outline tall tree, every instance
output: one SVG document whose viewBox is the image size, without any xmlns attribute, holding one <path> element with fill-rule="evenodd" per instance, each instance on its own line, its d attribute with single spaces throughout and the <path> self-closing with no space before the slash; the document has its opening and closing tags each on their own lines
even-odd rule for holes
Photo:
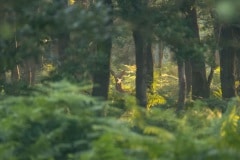
<svg viewBox="0 0 240 160">
<path fill-rule="evenodd" d="M 141 0 L 134 3 L 133 4 L 133 8 L 137 16 L 135 21 L 133 21 L 134 25 L 133 32 L 133 37 L 135 44 L 136 67 L 136 97 L 140 106 L 146 107 L 147 103 L 147 88 L 152 89 L 153 77 L 153 63 L 151 47 L 151 37 L 150 26 L 151 26 L 147 16 L 149 12 L 149 7 L 148 9 L 149 1 L 147 0 Z"/>
<path fill-rule="evenodd" d="M 136 64 L 136 97 L 140 106 L 146 107 L 147 103 L 147 94 L 146 96 L 147 88 L 146 77 L 147 73 L 146 60 L 147 56 L 145 51 L 144 50 L 144 49 L 146 46 L 145 40 L 141 32 L 141 31 L 136 28 L 133 31 L 133 36 L 135 44 L 135 48 Z"/>
<path fill-rule="evenodd" d="M 11 79 L 12 83 L 18 82 L 20 78 L 20 75 L 19 66 L 17 63 L 16 57 L 17 49 L 16 29 L 16 27 L 17 21 L 15 9 L 11 6 L 12 4 L 8 2 L 3 5 L 1 5 L 0 10 L 0 27 L 6 29 L 1 29 L 2 34 L 1 32 L 0 46 L 1 45 L 0 56 L 1 62 L 0 69 L 3 75 L 7 70 L 11 70 Z"/>
<path fill-rule="evenodd" d="M 143 107 L 146 107 L 147 103 L 147 88 L 151 89 L 153 81 L 153 63 L 151 45 L 152 36 L 151 25 L 150 17 L 149 0 L 118 0 L 118 3 L 121 9 L 122 16 L 125 20 L 129 21 L 132 25 L 132 30 L 134 43 L 135 47 L 136 69 L 136 80 L 135 78 L 136 98 L 137 100 L 139 105 Z"/>
<path fill-rule="evenodd" d="M 208 86 L 206 72 L 204 55 L 200 52 L 196 52 L 196 51 L 197 50 L 193 49 L 190 61 L 191 65 L 192 75 L 192 97 L 193 99 L 204 98 L 208 98 L 210 94 L 210 90 Z M 187 36 L 188 36 L 188 42 L 191 43 L 193 42 L 192 46 L 200 46 L 200 42 L 199 29 L 197 19 L 196 0 L 185 0 L 182 4 L 182 11 L 185 15 L 187 25 L 189 29 Z"/>
<path fill-rule="evenodd" d="M 93 81 L 94 87 L 93 85 L 92 95 L 95 96 L 102 97 L 106 99 L 108 98 L 109 79 L 110 77 L 110 63 L 112 44 L 112 37 L 109 35 L 105 40 L 100 43 L 97 44 L 97 49 L 98 55 L 96 60 L 98 65 L 98 69 L 94 69 L 94 70 L 92 74 Z M 109 9 L 108 12 L 109 19 L 107 23 L 105 24 L 107 27 L 111 27 L 113 23 L 113 18 L 112 20 L 113 12 L 113 5 L 112 0 L 103 0 L 103 2 L 107 7 Z"/>
<path fill-rule="evenodd" d="M 178 68 L 178 79 L 179 89 L 178 96 L 177 111 L 181 111 L 184 107 L 185 106 L 186 92 L 186 80 L 185 65 L 185 60 L 179 57 L 177 60 Z"/>
<path fill-rule="evenodd" d="M 234 38 L 236 33 L 234 31 L 233 27 L 228 25 L 226 26 L 222 26 L 221 29 L 221 39 L 220 46 L 221 44 L 220 57 L 220 69 L 221 67 L 220 76 L 221 81 L 222 97 L 225 98 L 231 98 L 236 96 L 235 85 L 235 66 L 236 50 L 233 45 L 233 38 Z"/>
<path fill-rule="evenodd" d="M 216 4 L 216 15 L 215 20 L 216 18 L 218 31 L 220 34 L 220 40 L 219 44 L 220 48 L 220 69 L 221 69 L 220 73 L 222 96 L 224 99 L 228 99 L 236 96 L 235 81 L 235 68 L 236 70 L 235 60 L 237 57 L 236 55 L 239 48 L 240 31 L 239 26 L 240 22 L 239 19 L 240 13 L 239 15 L 240 2 L 238 1 L 234 1 L 231 0 L 227 1 L 218 1 Z"/>
</svg>

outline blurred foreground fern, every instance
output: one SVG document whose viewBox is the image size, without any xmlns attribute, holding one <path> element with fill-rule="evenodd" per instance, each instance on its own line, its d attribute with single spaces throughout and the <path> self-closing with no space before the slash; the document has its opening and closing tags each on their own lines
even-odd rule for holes
<svg viewBox="0 0 240 160">
<path fill-rule="evenodd" d="M 189 160 L 195 159 L 204 160 L 216 160 L 214 159 L 227 160 L 240 159 L 240 141 L 239 137 L 240 131 L 239 106 L 239 100 L 233 100 L 228 103 L 227 111 L 223 114 L 217 109 L 208 109 L 207 103 L 199 101 L 194 102 L 193 106 L 180 115 L 176 115 L 174 109 L 163 109 L 155 107 L 148 110 L 138 107 L 133 97 L 126 95 L 124 97 L 124 103 L 127 111 L 119 117 L 111 113 L 114 104 L 110 102 L 106 102 L 96 99 L 82 93 L 87 87 L 79 87 L 64 81 L 63 82 L 50 84 L 44 86 L 40 86 L 39 92 L 30 97 L 17 97 L 8 98 L 0 102 L 0 159 L 5 160 L 96 160 L 102 159 L 107 160 Z"/>
</svg>

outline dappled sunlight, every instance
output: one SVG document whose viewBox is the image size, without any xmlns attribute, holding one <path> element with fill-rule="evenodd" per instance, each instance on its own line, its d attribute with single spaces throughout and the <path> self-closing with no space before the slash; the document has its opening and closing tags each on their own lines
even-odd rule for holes
<svg viewBox="0 0 240 160">
<path fill-rule="evenodd" d="M 150 107 L 161 105 L 163 105 L 167 103 L 166 99 L 160 95 L 159 95 L 155 93 L 151 94 L 150 92 L 147 96 L 148 96 L 148 101 L 147 108 L 150 109 L 152 108 Z"/>
<path fill-rule="evenodd" d="M 225 118 L 224 116 L 224 120 L 221 127 L 221 135 L 223 138 L 227 138 L 233 136 L 240 136 L 237 134 L 240 130 L 239 131 L 240 123 L 240 116 L 238 113 L 237 115 L 237 110 L 235 106 L 233 106 L 229 111 L 229 112 Z"/>
<path fill-rule="evenodd" d="M 152 90 L 147 94 L 148 100 L 147 108 L 150 109 L 151 107 L 158 106 L 164 106 L 169 101 L 164 97 L 168 97 L 174 101 L 176 101 L 177 97 L 177 93 L 176 91 L 178 79 L 176 76 L 176 72 L 174 70 L 175 66 L 170 66 L 173 64 L 168 64 L 168 67 L 166 67 L 162 70 L 155 69 L 154 74 L 154 80 Z M 122 78 L 122 87 L 124 91 L 125 94 L 134 95 L 135 89 L 135 77 L 136 67 L 135 65 L 131 66 L 127 65 L 124 65 L 124 69 L 125 73 Z M 116 82 L 114 80 L 113 76 L 111 76 L 110 83 L 110 90 L 109 92 L 112 99 L 114 102 L 114 99 L 119 99 L 119 98 L 115 96 L 118 96 L 117 92 L 118 92 L 115 87 Z M 117 72 L 120 73 L 120 71 Z"/>
<path fill-rule="evenodd" d="M 70 5 L 74 4 L 76 0 L 68 0 Z"/>
</svg>

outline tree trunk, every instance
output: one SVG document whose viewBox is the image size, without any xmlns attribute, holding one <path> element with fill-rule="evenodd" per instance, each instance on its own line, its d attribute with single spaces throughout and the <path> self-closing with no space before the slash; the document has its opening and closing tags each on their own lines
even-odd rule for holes
<svg viewBox="0 0 240 160">
<path fill-rule="evenodd" d="M 157 67 L 162 68 L 163 61 L 164 49 L 164 45 L 162 41 L 161 41 L 159 45 L 159 66 Z"/>
<path fill-rule="evenodd" d="M 159 43 L 155 44 L 155 51 L 156 49 L 154 56 L 154 63 L 155 67 L 160 68 L 162 67 L 163 59 L 163 50 L 164 48 L 163 43 L 161 40 Z"/>
<path fill-rule="evenodd" d="M 146 59 L 147 71 L 146 75 L 147 73 L 146 77 L 147 75 L 146 79 L 147 87 L 150 93 L 152 93 L 153 89 L 153 83 L 154 73 L 153 62 L 152 47 L 151 42 L 148 42 L 146 46 Z"/>
<path fill-rule="evenodd" d="M 235 80 L 240 82 L 240 54 L 239 49 L 236 53 L 235 69 L 235 76 L 236 74 Z"/>
<path fill-rule="evenodd" d="M 210 88 L 208 88 L 207 81 L 206 71 L 205 64 L 204 55 L 201 53 L 193 53 L 197 55 L 193 55 L 190 61 L 191 62 L 192 72 L 192 98 L 195 99 L 204 98 L 208 98 L 210 95 Z M 186 16 L 187 22 L 191 31 L 189 38 L 193 39 L 197 43 L 201 42 L 200 41 L 199 30 L 197 20 L 197 13 L 195 5 L 195 1 L 189 2 L 190 4 L 191 5 L 187 5 L 187 14 Z"/>
<path fill-rule="evenodd" d="M 110 76 L 110 63 L 112 44 L 112 39 L 110 36 L 109 38 L 105 40 L 105 41 L 98 45 L 99 46 L 98 49 L 100 57 L 98 60 L 99 60 L 98 65 L 98 69 L 94 71 L 93 72 L 92 77 L 94 86 L 93 87 L 92 94 L 93 96 L 102 97 L 105 99 L 109 98 L 108 97 L 109 82 Z M 104 0 L 104 4 L 110 8 L 109 16 L 113 17 L 112 16 L 112 0 Z M 110 26 L 112 26 L 113 22 L 113 21 L 111 18 L 108 23 L 105 25 Z"/>
<path fill-rule="evenodd" d="M 183 60 L 177 60 L 178 68 L 178 77 L 179 89 L 178 102 L 177 107 L 177 111 L 179 111 L 183 109 L 185 104 L 186 92 L 186 84 L 185 69 L 185 64 Z"/>
<path fill-rule="evenodd" d="M 24 69 L 24 73 L 23 77 L 22 77 L 27 84 L 27 85 L 32 86 L 35 84 L 35 80 L 37 65 L 37 63 L 34 57 L 28 57 L 28 58 L 24 60 L 23 69 Z"/>
<path fill-rule="evenodd" d="M 58 40 L 58 48 L 59 60 L 62 66 L 63 65 L 66 63 L 67 59 L 69 59 L 67 52 L 68 45 L 70 40 L 70 37 L 68 32 L 64 33 L 63 33 L 59 35 Z"/>
<path fill-rule="evenodd" d="M 192 72 L 192 98 L 194 99 L 209 98 L 210 94 L 210 88 L 209 90 L 208 85 L 206 75 L 205 65 L 204 60 L 198 59 L 193 59 L 191 60 Z"/>
<path fill-rule="evenodd" d="M 234 30 L 232 26 L 223 26 L 220 31 L 221 35 L 220 40 L 220 44 L 222 48 L 220 51 L 220 67 L 221 69 L 220 74 L 221 84 L 222 94 L 222 98 L 226 99 L 231 98 L 236 96 L 235 83 L 235 60 L 236 56 L 235 52 L 236 52 L 235 46 L 233 46 L 233 40 L 235 37 Z"/>
<path fill-rule="evenodd" d="M 147 69 L 146 65 L 146 61 L 147 55 L 146 57 L 146 52 L 144 52 L 144 44 L 145 46 L 144 38 L 142 34 L 138 29 L 134 29 L 133 31 L 133 35 L 135 46 L 136 65 L 136 97 L 138 101 L 138 104 L 143 107 L 146 107 L 147 103 L 147 99 L 146 90 L 147 92 L 146 75 Z"/>
<path fill-rule="evenodd" d="M 0 82 L 3 82 L 1 84 L 6 82 L 6 75 L 4 71 L 1 71 L 0 74 Z"/>
<path fill-rule="evenodd" d="M 11 81 L 13 84 L 17 84 L 15 83 L 18 82 L 20 79 L 20 70 L 19 65 L 16 65 L 11 71 Z"/>
<path fill-rule="evenodd" d="M 210 88 L 213 78 L 214 72 L 214 67 L 211 67 L 210 72 L 208 76 L 207 81 L 208 88 Z"/>
<path fill-rule="evenodd" d="M 192 85 L 192 67 L 190 62 L 188 58 L 186 61 L 185 59 L 185 68 L 186 82 L 186 95 L 189 96 L 190 96 L 191 89 Z"/>
<path fill-rule="evenodd" d="M 98 97 L 102 97 L 105 99 L 109 98 L 108 97 L 109 82 L 110 74 L 110 61 L 111 51 L 112 41 L 110 37 L 109 39 L 104 42 L 105 43 L 99 44 L 99 45 L 98 49 L 99 53 L 97 61 L 98 66 L 97 66 L 98 68 L 93 71 L 92 76 L 94 87 L 93 85 L 92 95 Z M 103 55 L 99 56 L 101 55 L 99 54 L 105 54 Z"/>
<path fill-rule="evenodd" d="M 240 55 L 239 48 L 236 53 L 235 69 L 235 81 L 239 82 L 238 83 L 238 86 L 236 88 L 236 92 L 239 97 L 240 93 Z"/>
<path fill-rule="evenodd" d="M 220 52 L 220 65 L 221 69 L 220 73 L 221 85 L 222 93 L 222 97 L 228 99 L 236 96 L 235 87 L 235 79 L 234 64 L 235 54 L 233 48 L 229 47 L 224 47 Z"/>
<path fill-rule="evenodd" d="M 4 86 L 6 82 L 6 75 L 4 71 L 1 71 L 0 74 L 0 94 L 4 88 Z"/>
</svg>

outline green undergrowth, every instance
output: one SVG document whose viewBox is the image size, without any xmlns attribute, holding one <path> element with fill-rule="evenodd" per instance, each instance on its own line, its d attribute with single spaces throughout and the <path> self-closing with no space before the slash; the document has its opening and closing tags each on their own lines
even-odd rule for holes
<svg viewBox="0 0 240 160">
<path fill-rule="evenodd" d="M 178 94 L 178 84 L 177 67 L 174 62 L 165 62 L 162 68 L 154 68 L 154 81 L 152 86 L 152 90 L 148 92 L 147 96 L 148 98 L 148 102 L 147 107 L 150 108 L 154 107 L 166 109 L 171 108 L 176 108 L 177 104 Z M 124 100 L 125 95 L 130 95 L 135 96 L 135 75 L 136 67 L 128 65 L 123 65 L 120 70 L 116 71 L 118 74 L 125 70 L 125 73 L 122 77 L 122 89 L 125 91 L 122 93 L 118 92 L 115 87 L 116 83 L 112 75 L 110 81 L 109 98 L 113 104 L 118 106 L 118 107 L 123 109 L 126 108 L 125 103 L 125 98 Z M 211 84 L 210 88 L 211 93 L 209 99 L 204 100 L 207 104 L 208 107 L 212 109 L 217 108 L 225 112 L 226 107 L 226 103 L 222 99 L 222 95 L 220 81 L 220 69 L 218 66 L 214 71 L 214 75 Z M 190 96 L 186 96 L 186 108 L 191 108 L 193 102 L 192 101 Z M 210 68 L 209 67 L 207 71 L 209 72 Z M 237 82 L 236 86 L 239 84 Z"/>
<path fill-rule="evenodd" d="M 208 102 L 197 101 L 192 103 L 191 107 L 184 111 L 178 114 L 172 109 L 165 109 L 157 107 L 153 107 L 147 110 L 137 106 L 134 98 L 130 95 L 123 95 L 125 108 L 124 112 L 117 104 L 110 101 L 106 102 L 86 95 L 82 92 L 87 87 L 79 87 L 72 85 L 67 82 L 56 83 L 43 85 L 38 88 L 38 92 L 31 96 L 27 97 L 10 97 L 5 99 L 0 102 L 0 159 L 3 160 L 108 160 L 213 160 L 229 160 L 240 159 L 240 99 L 234 99 L 226 103 L 226 110 L 223 114 L 218 108 L 209 109 Z"/>
<path fill-rule="evenodd" d="M 176 69 L 176 65 L 170 62 L 169 62 L 165 64 L 163 68 L 159 69 L 160 68 L 155 68 L 154 75 L 154 81 L 152 86 L 152 90 L 147 92 L 148 102 L 147 108 L 156 107 L 172 108 L 176 103 L 178 94 L 177 90 L 178 86 L 178 81 Z M 120 108 L 126 108 L 125 103 L 125 95 L 129 95 L 134 96 L 135 94 L 135 76 L 136 66 L 124 65 L 121 70 L 115 72 L 119 73 L 123 72 L 121 71 L 125 71 L 125 74 L 123 74 L 122 79 L 122 88 L 124 92 L 120 93 L 122 92 L 117 91 L 115 87 L 116 83 L 113 76 L 111 76 L 110 81 L 109 98 L 113 104 L 118 106 Z"/>
</svg>

